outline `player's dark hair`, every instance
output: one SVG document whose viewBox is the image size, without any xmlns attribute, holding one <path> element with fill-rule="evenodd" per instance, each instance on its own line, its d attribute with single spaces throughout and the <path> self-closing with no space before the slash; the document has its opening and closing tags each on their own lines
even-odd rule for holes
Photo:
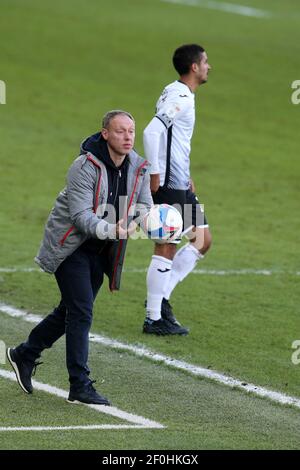
<svg viewBox="0 0 300 470">
<path fill-rule="evenodd" d="M 202 53 L 206 51 L 204 49 L 202 46 L 195 44 L 186 44 L 188 45 L 183 45 L 176 49 L 173 56 L 173 64 L 175 68 L 179 75 L 183 75 L 188 74 L 193 63 L 199 63 L 202 58 Z"/>
</svg>

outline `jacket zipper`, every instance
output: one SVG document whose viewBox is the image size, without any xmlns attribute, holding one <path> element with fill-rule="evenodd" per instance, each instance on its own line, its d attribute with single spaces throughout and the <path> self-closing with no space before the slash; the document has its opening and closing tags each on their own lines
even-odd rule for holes
<svg viewBox="0 0 300 470">
<path fill-rule="evenodd" d="M 121 174 L 121 170 L 118 170 L 117 186 L 116 187 L 115 196 L 114 200 L 113 205 L 115 205 L 117 197 L 118 197 L 119 183 L 120 179 L 122 175 Z"/>
<path fill-rule="evenodd" d="M 139 169 L 138 167 L 137 174 L 133 190 L 130 199 L 127 210 L 127 215 L 128 215 L 133 199 L 136 188 L 139 178 L 141 175 L 141 171 L 143 167 L 147 164 L 147 161 L 144 161 L 142 165 L 140 165 Z M 113 290 L 115 284 L 115 280 L 116 272 L 120 256 L 121 251 L 123 244 L 123 240 L 119 240 L 119 247 L 116 258 L 115 265 L 113 271 L 113 277 L 111 285 L 111 290 Z"/>
</svg>

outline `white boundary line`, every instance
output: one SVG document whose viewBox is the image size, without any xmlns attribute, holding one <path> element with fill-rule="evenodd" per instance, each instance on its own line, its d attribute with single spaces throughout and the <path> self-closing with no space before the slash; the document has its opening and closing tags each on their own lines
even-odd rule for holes
<svg viewBox="0 0 300 470">
<path fill-rule="evenodd" d="M 222 11 L 224 12 L 236 14 L 249 17 L 262 18 L 269 18 L 273 15 L 270 12 L 263 10 L 241 5 L 234 4 L 226 2 L 221 2 L 213 0 L 162 0 L 163 2 L 175 4 L 179 4 L 188 6 L 192 6 L 209 9 Z"/>
<path fill-rule="evenodd" d="M 251 275 L 271 276 L 272 275 L 293 275 L 300 276 L 300 271 L 291 271 L 263 269 L 246 269 L 230 269 L 224 270 L 210 269 L 212 270 L 204 269 L 194 269 L 191 274 L 200 275 L 230 276 Z M 45 272 L 39 268 L 17 267 L 0 267 L 0 273 L 25 273 L 36 272 L 40 273 L 45 274 Z M 128 267 L 123 269 L 123 272 L 128 273 L 146 273 L 148 268 L 132 268 Z"/>
<path fill-rule="evenodd" d="M 76 425 L 72 426 L 43 426 L 21 427 L 0 427 L 0 432 L 26 431 L 40 431 L 38 432 L 47 431 L 52 431 L 81 430 L 108 430 L 115 429 L 113 430 L 132 429 L 144 429 L 148 427 L 140 425 L 85 425 L 79 426 Z"/>
<path fill-rule="evenodd" d="M 265 397 L 272 401 L 282 405 L 291 405 L 300 409 L 300 399 L 298 398 L 264 388 L 251 383 L 245 383 L 245 382 L 215 371 L 191 364 L 152 351 L 144 347 L 127 344 L 98 334 L 90 334 L 90 341 L 115 349 L 129 351 L 137 356 L 146 358 L 156 362 L 162 363 L 178 370 L 182 370 L 196 376 L 206 378 L 227 386 L 245 391 L 260 397 Z M 26 312 L 7 305 L 0 303 L 0 311 L 12 317 L 20 318 L 30 322 L 38 323 L 43 318 L 33 314 L 29 314 Z"/>
<path fill-rule="evenodd" d="M 41 269 L 37 268 L 30 268 L 14 267 L 2 268 L 4 267 L 0 268 L 0 273 L 8 273 L 25 272 L 43 272 Z"/>
<path fill-rule="evenodd" d="M 115 407 L 102 405 L 93 405 L 83 404 L 84 406 L 92 409 L 98 412 L 113 416 L 115 417 L 133 424 L 135 426 L 123 425 L 99 425 L 98 429 L 117 429 L 121 426 L 127 428 L 144 428 L 161 429 L 165 427 L 159 423 L 134 414 L 128 413 Z M 38 390 L 66 399 L 68 398 L 68 393 L 65 391 L 56 387 L 33 380 L 32 382 L 34 389 Z M 0 377 L 14 381 L 16 381 L 15 373 L 0 368 Z M 67 428 L 73 429 L 77 427 L 72 426 Z M 46 431 L 52 427 L 46 427 Z M 3 429 L 12 430 L 9 428 L 0 428 Z M 22 430 L 22 428 L 16 428 L 16 430 Z M 63 429 L 62 427 L 58 427 L 59 429 Z M 32 429 L 36 431 L 40 429 Z"/>
</svg>

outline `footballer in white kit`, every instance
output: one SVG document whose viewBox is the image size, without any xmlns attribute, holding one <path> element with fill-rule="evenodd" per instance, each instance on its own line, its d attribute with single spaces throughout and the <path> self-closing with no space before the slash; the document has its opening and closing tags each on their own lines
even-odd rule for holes
<svg viewBox="0 0 300 470">
<path fill-rule="evenodd" d="M 160 135 L 158 152 L 153 152 L 153 147 L 146 149 L 146 153 L 151 157 L 151 173 L 160 173 L 160 186 L 172 189 L 188 190 L 190 182 L 190 162 L 191 140 L 194 128 L 195 120 L 195 95 L 191 91 L 187 85 L 177 80 L 166 87 L 163 91 L 157 103 L 155 116 L 158 120 L 154 119 L 145 131 L 145 134 L 154 127 L 158 130 L 162 131 Z"/>
<path fill-rule="evenodd" d="M 165 87 L 157 102 L 155 115 L 144 131 L 144 144 L 145 156 L 151 164 L 151 188 L 154 204 L 166 203 L 174 206 L 181 211 L 184 224 L 184 233 L 188 233 L 190 241 L 176 252 L 176 241 L 162 245 L 156 244 L 147 275 L 147 288 L 146 317 L 143 328 L 144 333 L 163 335 L 177 334 L 182 335 L 188 334 L 188 329 L 181 326 L 174 316 L 169 300 L 174 289 L 194 268 L 198 260 L 203 258 L 211 244 L 211 236 L 206 218 L 194 190 L 190 172 L 190 161 L 191 143 L 195 122 L 195 91 L 199 86 L 207 81 L 207 77 L 210 67 L 205 50 L 197 44 L 191 44 L 178 47 L 173 56 L 173 64 L 179 75 L 179 79 Z"/>
</svg>

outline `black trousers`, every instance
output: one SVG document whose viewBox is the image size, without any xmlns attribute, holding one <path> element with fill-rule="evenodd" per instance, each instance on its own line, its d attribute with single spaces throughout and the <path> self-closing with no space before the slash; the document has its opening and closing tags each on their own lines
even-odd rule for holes
<svg viewBox="0 0 300 470">
<path fill-rule="evenodd" d="M 60 265 L 55 274 L 56 279 L 61 293 L 61 301 L 57 307 L 31 331 L 27 341 L 16 348 L 25 360 L 34 361 L 39 358 L 43 350 L 52 346 L 62 335 L 66 334 L 66 362 L 69 375 L 70 386 L 73 391 L 83 389 L 90 381 L 89 377 L 90 371 L 88 365 L 89 341 L 89 332 L 92 324 L 93 306 L 96 296 L 103 282 L 104 274 L 107 269 L 107 257 L 105 253 L 99 254 L 84 249 L 80 247 Z"/>
</svg>

